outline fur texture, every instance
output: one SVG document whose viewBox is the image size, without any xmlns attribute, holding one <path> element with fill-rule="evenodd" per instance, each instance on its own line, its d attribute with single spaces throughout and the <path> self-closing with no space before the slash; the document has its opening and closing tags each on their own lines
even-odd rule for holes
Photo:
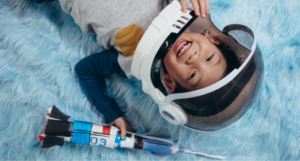
<svg viewBox="0 0 300 161">
<path fill-rule="evenodd" d="M 80 88 L 74 70 L 76 62 L 88 55 L 103 50 L 96 42 L 95 35 L 83 34 L 72 18 L 61 10 L 58 2 L 44 3 L 38 5 L 26 0 L 0 0 L 0 7 L 0 160 L 210 160 L 199 156 L 188 154 L 163 155 L 137 150 L 114 150 L 67 143 L 62 147 L 55 147 L 47 149 L 42 149 L 38 136 L 43 130 L 47 108 L 54 104 L 74 119 L 95 122 L 103 122 L 103 117 L 89 102 Z M 108 94 L 115 98 L 124 112 L 126 118 L 130 124 L 138 133 L 172 139 L 178 144 L 182 145 L 186 148 L 213 154 L 227 156 L 229 160 L 298 160 L 300 156 L 300 107 L 300 32 L 300 4 L 298 0 L 225 0 L 210 0 L 212 18 L 217 27 L 221 29 L 228 24 L 243 24 L 253 29 L 264 58 L 265 75 L 262 90 L 252 108 L 233 126 L 221 131 L 209 133 L 195 132 L 179 126 L 172 125 L 163 119 L 158 112 L 158 107 L 152 99 L 142 91 L 140 82 L 136 79 L 128 80 L 113 76 L 107 79 L 108 87 Z"/>
</svg>

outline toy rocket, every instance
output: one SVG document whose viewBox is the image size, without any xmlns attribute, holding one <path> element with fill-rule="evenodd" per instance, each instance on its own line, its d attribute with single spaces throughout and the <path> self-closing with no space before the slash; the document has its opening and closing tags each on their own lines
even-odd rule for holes
<svg viewBox="0 0 300 161">
<path fill-rule="evenodd" d="M 39 140 L 43 141 L 42 148 L 48 148 L 57 145 L 62 146 L 65 141 L 75 143 L 87 145 L 94 146 L 109 148 L 114 149 L 115 147 L 122 148 L 127 148 L 144 150 L 148 151 L 168 154 L 184 152 L 189 153 L 196 154 L 211 158 L 220 159 L 226 159 L 226 157 L 212 155 L 185 149 L 179 146 L 175 146 L 171 141 L 163 139 L 145 136 L 138 135 L 133 133 L 127 132 L 126 136 L 123 141 L 120 136 L 120 132 L 118 128 L 109 125 L 92 123 L 73 120 L 70 119 L 70 116 L 65 115 L 55 106 L 48 109 L 47 120 L 44 130 L 44 134 L 39 135 Z"/>
</svg>

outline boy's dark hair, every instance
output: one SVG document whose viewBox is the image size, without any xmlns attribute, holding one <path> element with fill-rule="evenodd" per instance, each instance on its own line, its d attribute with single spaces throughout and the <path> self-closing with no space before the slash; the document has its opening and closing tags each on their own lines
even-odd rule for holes
<svg viewBox="0 0 300 161">
<path fill-rule="evenodd" d="M 238 61 L 238 59 L 236 55 L 233 51 L 226 49 L 224 46 L 220 45 L 216 45 L 223 55 L 227 63 L 227 68 L 223 77 L 227 76 L 230 72 L 236 68 L 240 68 L 238 67 L 242 64 Z"/>
</svg>

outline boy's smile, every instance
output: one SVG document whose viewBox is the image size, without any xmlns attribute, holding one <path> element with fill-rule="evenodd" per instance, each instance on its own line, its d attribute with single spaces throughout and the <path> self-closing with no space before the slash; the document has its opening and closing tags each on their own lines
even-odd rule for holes
<svg viewBox="0 0 300 161">
<path fill-rule="evenodd" d="M 166 56 L 164 60 L 165 66 L 168 72 L 164 77 L 164 82 L 167 87 L 170 91 L 174 91 L 176 87 L 176 83 L 179 83 L 186 90 L 190 91 L 206 87 L 216 82 L 222 78 L 225 72 L 227 65 L 227 63 L 223 55 L 218 48 L 213 44 L 219 44 L 218 40 L 217 40 L 208 34 L 203 35 L 196 33 L 184 32 L 178 39 L 173 46 L 169 51 Z"/>
<path fill-rule="evenodd" d="M 177 56 L 178 57 L 182 56 L 191 46 L 192 45 L 192 41 L 190 41 L 183 39 L 181 39 L 177 41 L 173 49 Z"/>
</svg>

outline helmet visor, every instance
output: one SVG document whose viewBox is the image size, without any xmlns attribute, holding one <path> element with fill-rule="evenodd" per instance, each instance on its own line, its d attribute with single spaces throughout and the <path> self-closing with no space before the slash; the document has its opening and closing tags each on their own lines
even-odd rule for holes
<svg viewBox="0 0 300 161">
<path fill-rule="evenodd" d="M 256 45 L 252 31 L 246 27 L 242 26 L 236 27 L 238 25 L 229 26 L 223 29 L 224 33 L 217 29 L 208 16 L 206 18 L 196 17 L 193 11 L 190 13 L 193 18 L 185 24 L 178 33 L 171 33 L 166 39 L 158 51 L 153 63 L 151 73 L 151 79 L 155 87 L 159 89 L 166 97 L 166 101 L 179 106 L 186 114 L 188 118 L 187 127 L 197 130 L 208 131 L 215 131 L 226 127 L 237 121 L 251 106 L 261 86 L 263 75 L 263 64 L 261 54 L 259 49 Z M 219 80 L 203 88 L 196 88 L 193 90 L 188 90 L 184 88 L 185 84 L 178 84 L 184 89 L 179 92 L 170 91 L 165 83 L 163 76 L 168 73 L 171 73 L 165 67 L 164 60 L 169 52 L 181 38 L 181 37 L 185 32 L 199 34 L 203 35 L 207 34 L 217 40 L 219 44 L 215 44 L 216 46 L 221 52 L 227 64 L 226 69 L 224 69 L 225 73 Z M 174 25 L 175 28 L 180 26 Z M 213 75 L 216 73 L 210 73 Z"/>
</svg>

